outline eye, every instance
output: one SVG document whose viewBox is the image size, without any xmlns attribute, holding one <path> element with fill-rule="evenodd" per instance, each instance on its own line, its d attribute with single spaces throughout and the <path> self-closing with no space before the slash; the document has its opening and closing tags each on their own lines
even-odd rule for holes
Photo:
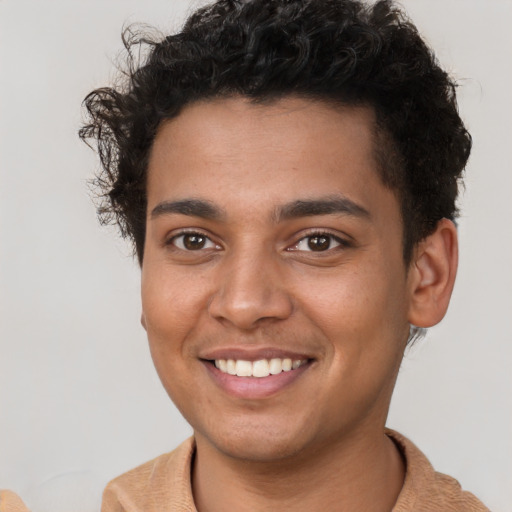
<svg viewBox="0 0 512 512">
<path fill-rule="evenodd" d="M 297 251 L 320 252 L 325 252 L 334 248 L 349 245 L 341 239 L 333 235 L 324 233 L 314 233 L 301 239 L 292 247 L 288 250 Z"/>
<path fill-rule="evenodd" d="M 197 251 L 205 249 L 214 249 L 220 247 L 216 244 L 209 238 L 205 235 L 201 233 L 190 232 L 188 233 L 183 233 L 179 235 L 173 237 L 169 242 L 179 249 L 186 251 Z"/>
</svg>

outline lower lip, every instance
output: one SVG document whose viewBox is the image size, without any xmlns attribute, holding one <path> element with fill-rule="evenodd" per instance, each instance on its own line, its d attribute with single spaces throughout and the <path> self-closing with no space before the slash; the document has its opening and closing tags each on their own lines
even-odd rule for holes
<svg viewBox="0 0 512 512">
<path fill-rule="evenodd" d="M 245 399 L 261 399 L 269 397 L 277 393 L 290 385 L 303 375 L 306 370 L 310 367 L 311 362 L 309 361 L 296 369 L 265 377 L 241 377 L 235 376 L 222 372 L 209 362 L 204 363 L 211 376 L 219 387 L 232 396 Z"/>
</svg>

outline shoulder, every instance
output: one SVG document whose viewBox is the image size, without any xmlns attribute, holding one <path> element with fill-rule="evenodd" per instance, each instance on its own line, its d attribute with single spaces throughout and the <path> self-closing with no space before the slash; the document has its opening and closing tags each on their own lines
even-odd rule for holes
<svg viewBox="0 0 512 512">
<path fill-rule="evenodd" d="M 29 512 L 28 508 L 27 508 L 23 502 L 14 492 L 6 490 L 0 490 L 0 512 Z"/>
<path fill-rule="evenodd" d="M 392 512 L 410 512 L 420 510 L 424 512 L 489 512 L 488 508 L 469 492 L 463 490 L 457 480 L 445 474 L 436 472 L 424 454 L 409 440 L 395 431 L 387 430 L 387 434 L 395 443 L 404 458 L 406 469 L 404 485 Z"/>
<path fill-rule="evenodd" d="M 167 510 L 195 511 L 193 503 L 190 477 L 191 463 L 195 448 L 194 439 L 190 438 L 184 442 L 173 451 L 162 455 L 131 470 L 112 480 L 107 486 L 103 494 L 102 512 L 149 512 Z"/>
</svg>

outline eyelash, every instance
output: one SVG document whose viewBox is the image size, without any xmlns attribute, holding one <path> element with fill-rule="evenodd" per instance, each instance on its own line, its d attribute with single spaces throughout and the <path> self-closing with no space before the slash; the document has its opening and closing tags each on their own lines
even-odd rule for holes
<svg viewBox="0 0 512 512">
<path fill-rule="evenodd" d="M 210 243 L 216 248 L 221 247 L 213 241 L 210 237 L 203 233 L 195 230 L 189 231 L 183 231 L 170 237 L 165 243 L 166 246 L 174 246 L 176 249 L 187 252 L 198 252 L 204 249 L 204 246 L 197 249 L 190 249 L 185 247 L 184 242 L 185 237 L 190 236 L 195 236 L 204 239 L 206 244 Z M 176 242 L 180 239 L 182 239 L 181 242 L 182 247 L 178 246 Z M 214 248 L 212 247 L 207 247 L 207 249 Z"/>
<path fill-rule="evenodd" d="M 292 252 L 294 251 L 301 252 L 313 252 L 326 253 L 339 248 L 341 249 L 346 248 L 351 246 L 350 242 L 342 238 L 327 231 L 319 230 L 314 230 L 304 235 L 295 243 L 285 250 Z M 183 231 L 169 238 L 165 243 L 166 246 L 172 245 L 176 249 L 187 252 L 198 252 L 205 249 L 220 248 L 209 236 L 199 231 Z M 329 244 L 327 248 L 316 251 L 309 246 L 310 250 L 298 249 L 299 245 L 309 239 L 308 246 L 312 238 L 322 238 L 320 237 L 328 238 Z M 186 248 L 184 240 L 185 236 L 195 236 L 204 239 L 206 245 L 210 244 L 213 246 L 207 247 L 200 247 L 196 249 Z M 181 247 L 176 243 L 181 238 Z M 333 242 L 337 244 L 332 248 Z"/>
<path fill-rule="evenodd" d="M 350 247 L 351 243 L 345 239 L 328 231 L 320 230 L 312 230 L 303 236 L 291 247 L 286 250 L 291 251 L 310 252 L 327 253 L 337 249 L 342 249 Z M 315 238 L 319 238 L 324 237 L 329 239 L 329 245 L 327 249 L 323 250 L 316 251 L 312 249 L 308 251 L 301 249 L 297 249 L 300 243 Z M 333 247 L 332 246 L 333 242 L 339 244 Z"/>
</svg>

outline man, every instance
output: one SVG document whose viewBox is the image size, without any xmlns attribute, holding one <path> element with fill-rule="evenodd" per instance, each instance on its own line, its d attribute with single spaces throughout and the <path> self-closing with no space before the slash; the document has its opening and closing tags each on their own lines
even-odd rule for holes
<svg viewBox="0 0 512 512">
<path fill-rule="evenodd" d="M 98 180 L 107 199 L 100 213 L 104 219 L 115 218 L 124 233 L 133 239 L 142 271 L 143 325 L 147 331 L 152 356 L 165 389 L 194 429 L 194 437 L 180 447 L 114 480 L 105 490 L 103 510 L 348 510 L 487 510 L 472 494 L 462 492 L 454 479 L 435 473 L 420 452 L 398 433 L 384 430 L 387 412 L 404 349 L 416 330 L 438 324 L 447 310 L 457 265 L 457 239 L 454 224 L 457 184 L 470 152 L 470 139 L 457 113 L 453 83 L 437 64 L 411 24 L 387 1 L 371 7 L 350 1 L 225 1 L 196 12 L 180 34 L 153 43 L 147 60 L 132 70 L 124 88 L 95 90 L 86 101 L 91 118 L 81 136 L 97 140 L 104 171 Z"/>
</svg>

